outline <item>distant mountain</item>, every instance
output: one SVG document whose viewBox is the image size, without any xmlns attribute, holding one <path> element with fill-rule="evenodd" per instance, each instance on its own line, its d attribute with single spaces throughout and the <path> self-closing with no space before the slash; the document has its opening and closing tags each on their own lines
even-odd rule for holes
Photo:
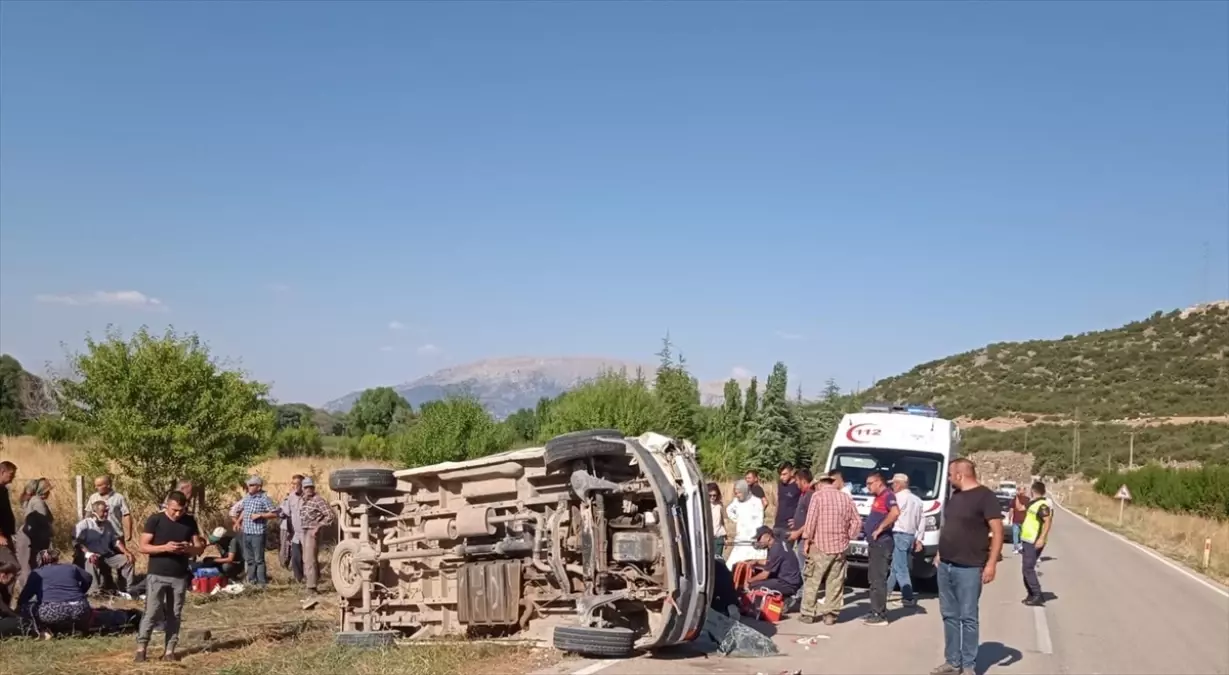
<svg viewBox="0 0 1229 675">
<path fill-rule="evenodd" d="M 501 419 L 522 408 L 534 407 L 542 397 L 552 398 L 606 371 L 622 369 L 633 376 L 639 368 L 650 381 L 656 371 L 653 365 L 600 357 L 514 357 L 490 359 L 445 369 L 393 388 L 416 408 L 424 403 L 458 395 L 474 396 L 495 416 Z M 700 383 L 701 398 L 703 405 L 720 405 L 723 400 L 723 381 Z M 362 393 L 354 392 L 325 404 L 324 409 L 333 412 L 347 412 Z"/>
</svg>

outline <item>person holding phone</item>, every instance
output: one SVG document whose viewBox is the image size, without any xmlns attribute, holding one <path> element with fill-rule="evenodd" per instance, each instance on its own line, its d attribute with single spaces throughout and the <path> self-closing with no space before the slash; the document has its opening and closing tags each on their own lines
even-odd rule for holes
<svg viewBox="0 0 1229 675">
<path fill-rule="evenodd" d="M 195 518 L 186 512 L 188 498 L 183 492 L 175 491 L 168 495 L 162 511 L 151 516 L 145 522 L 139 544 L 140 552 L 149 555 L 145 608 L 138 631 L 135 662 L 144 662 L 149 641 L 157 618 L 161 617 L 164 622 L 165 638 L 164 661 L 178 661 L 175 649 L 180 631 L 182 612 L 191 577 L 190 560 L 203 552 L 205 543 L 199 532 Z"/>
</svg>

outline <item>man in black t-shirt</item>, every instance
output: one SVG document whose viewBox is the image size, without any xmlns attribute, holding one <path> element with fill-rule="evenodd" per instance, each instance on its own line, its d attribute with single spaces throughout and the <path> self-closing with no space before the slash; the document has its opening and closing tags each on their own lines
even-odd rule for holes
<svg viewBox="0 0 1229 675">
<path fill-rule="evenodd" d="M 145 662 L 147 648 L 156 619 L 160 616 L 165 622 L 165 648 L 162 660 L 178 661 L 175 651 L 179 633 L 183 606 L 191 577 L 190 560 L 204 551 L 205 543 L 201 537 L 194 517 L 186 512 L 188 498 L 182 492 L 174 491 L 167 496 L 164 510 L 146 519 L 140 538 L 139 550 L 149 556 L 145 610 L 138 630 L 136 662 Z"/>
<path fill-rule="evenodd" d="M 0 461 L 0 563 L 19 565 L 15 552 L 16 519 L 12 510 L 8 486 L 15 478 L 17 470 L 16 465 L 8 461 Z M 14 591 L 15 579 L 11 579 L 4 583 L 0 583 L 0 603 L 7 608 L 11 606 Z"/>
<path fill-rule="evenodd" d="M 794 517 L 798 502 L 801 496 L 801 491 L 795 480 L 795 469 L 791 462 L 785 462 L 779 468 L 779 482 L 777 488 L 777 507 L 773 525 L 776 530 L 792 530 Z"/>
<path fill-rule="evenodd" d="M 1002 516 L 996 494 L 978 482 L 974 463 L 962 458 L 951 462 L 948 471 L 949 482 L 953 490 L 944 507 L 938 554 L 935 559 L 938 570 L 941 615 L 944 623 L 945 663 L 931 671 L 931 675 L 957 675 L 973 673 L 979 645 L 979 603 L 982 587 L 994 580 L 1003 541 Z"/>
</svg>

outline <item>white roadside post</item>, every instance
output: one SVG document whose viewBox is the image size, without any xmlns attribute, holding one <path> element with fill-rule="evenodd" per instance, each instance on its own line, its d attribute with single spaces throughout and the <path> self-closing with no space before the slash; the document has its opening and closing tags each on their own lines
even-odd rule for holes
<svg viewBox="0 0 1229 675">
<path fill-rule="evenodd" d="M 1127 486 L 1123 484 L 1116 493 L 1115 498 L 1119 500 L 1120 504 L 1118 519 L 1118 525 L 1121 526 L 1123 522 L 1123 517 L 1125 505 L 1127 501 L 1132 499 L 1130 492 Z"/>
<path fill-rule="evenodd" d="M 79 521 L 85 517 L 85 499 L 84 478 L 81 474 L 74 477 L 74 490 L 76 503 L 77 519 Z"/>
<path fill-rule="evenodd" d="M 1210 565 L 1211 549 L 1212 539 L 1206 537 L 1203 550 L 1203 566 L 1204 570 L 1208 569 Z"/>
</svg>

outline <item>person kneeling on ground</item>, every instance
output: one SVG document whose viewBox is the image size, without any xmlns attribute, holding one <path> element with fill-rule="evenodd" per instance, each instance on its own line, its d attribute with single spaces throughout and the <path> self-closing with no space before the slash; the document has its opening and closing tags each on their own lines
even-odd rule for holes
<svg viewBox="0 0 1229 675">
<path fill-rule="evenodd" d="M 218 569 L 222 576 L 230 580 L 240 580 L 244 572 L 244 562 L 241 543 L 238 537 L 228 534 L 224 527 L 216 527 L 207 538 L 208 543 L 216 547 L 219 555 L 203 557 L 200 562 L 192 564 L 193 571 L 204 568 L 213 568 Z"/>
<path fill-rule="evenodd" d="M 757 530 L 755 544 L 756 548 L 767 551 L 767 559 L 765 565 L 752 575 L 748 582 L 748 589 L 767 589 L 779 592 L 787 599 L 797 593 L 802 584 L 802 577 L 797 556 L 784 538 L 778 538 L 772 528 L 764 525 Z"/>
<path fill-rule="evenodd" d="M 92 583 L 91 577 L 82 569 L 69 563 L 60 563 L 60 552 L 55 549 L 44 549 L 37 554 L 35 559 L 37 567 L 32 570 L 19 597 L 18 606 L 22 616 L 34 622 L 40 634 L 47 640 L 53 632 L 73 629 L 83 624 L 90 614 L 91 610 L 86 594 Z"/>
<path fill-rule="evenodd" d="M 135 557 L 125 546 L 109 517 L 109 505 L 104 501 L 96 501 L 91 504 L 91 514 L 76 525 L 74 542 L 84 556 L 86 570 L 90 573 L 93 580 L 90 595 L 95 594 L 102 588 L 105 574 L 118 571 L 120 578 L 117 582 L 117 589 L 122 592 L 128 592 L 133 585 L 133 572 Z"/>
</svg>

